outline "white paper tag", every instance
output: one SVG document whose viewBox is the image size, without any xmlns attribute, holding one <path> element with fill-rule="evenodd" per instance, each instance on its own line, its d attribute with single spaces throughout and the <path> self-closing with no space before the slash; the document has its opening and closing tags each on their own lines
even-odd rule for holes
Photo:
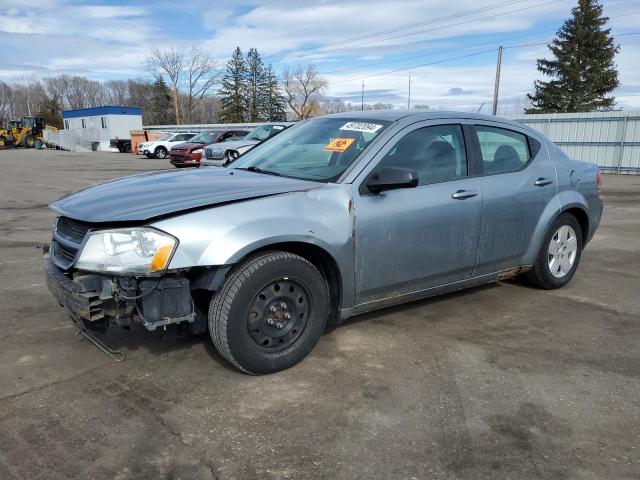
<svg viewBox="0 0 640 480">
<path fill-rule="evenodd" d="M 379 130 L 383 126 L 380 124 L 371 123 L 363 122 L 349 122 L 338 129 L 342 130 L 353 131 L 369 133 L 374 133 Z"/>
</svg>

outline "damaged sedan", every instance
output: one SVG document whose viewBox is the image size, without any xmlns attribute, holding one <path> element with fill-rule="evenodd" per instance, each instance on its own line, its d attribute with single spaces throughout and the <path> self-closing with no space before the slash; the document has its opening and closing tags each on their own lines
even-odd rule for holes
<svg viewBox="0 0 640 480">
<path fill-rule="evenodd" d="M 529 282 L 545 290 L 566 286 L 577 270 L 583 249 L 599 225 L 602 210 L 598 166 L 571 159 L 543 135 L 522 125 L 490 117 L 467 114 L 392 110 L 331 115 L 300 122 L 243 155 L 228 168 L 214 167 L 199 171 L 154 172 L 110 181 L 64 197 L 50 206 L 57 216 L 45 269 L 46 283 L 58 302 L 69 310 L 74 320 L 90 328 L 128 328 L 136 321 L 150 331 L 170 329 L 209 334 L 220 355 L 243 372 L 266 375 L 292 366 L 309 354 L 328 325 L 336 325 L 353 315 L 392 305 L 521 275 Z"/>
</svg>

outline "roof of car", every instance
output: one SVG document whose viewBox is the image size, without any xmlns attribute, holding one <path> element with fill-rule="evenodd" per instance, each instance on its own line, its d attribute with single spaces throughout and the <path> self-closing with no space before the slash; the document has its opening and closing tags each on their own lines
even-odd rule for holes
<svg viewBox="0 0 640 480">
<path fill-rule="evenodd" d="M 388 109 L 384 110 L 354 111 L 327 115 L 325 117 L 375 119 L 393 121 L 408 117 L 414 117 L 418 120 L 422 119 L 426 120 L 446 118 L 470 118 L 494 121 L 499 120 L 503 120 L 496 117 L 485 115 L 463 112 L 448 111 L 424 110 L 418 109 L 414 110 L 406 109 Z"/>
<path fill-rule="evenodd" d="M 356 111 L 325 115 L 322 117 L 370 120 L 396 121 L 409 118 L 413 121 L 423 121 L 443 119 L 463 119 L 482 120 L 516 126 L 540 137 L 540 133 L 523 124 L 510 120 L 499 117 L 465 112 L 426 110 L 418 109 L 414 110 L 406 109 L 388 109 L 384 110 Z"/>
</svg>

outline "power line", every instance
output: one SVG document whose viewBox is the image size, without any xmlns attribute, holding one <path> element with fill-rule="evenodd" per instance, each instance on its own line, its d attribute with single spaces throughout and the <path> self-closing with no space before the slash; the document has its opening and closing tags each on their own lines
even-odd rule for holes
<svg viewBox="0 0 640 480">
<path fill-rule="evenodd" d="M 427 66 L 430 66 L 456 60 L 467 58 L 491 52 L 495 52 L 494 48 L 459 56 L 450 57 L 436 61 L 388 71 L 350 79 L 333 83 L 333 85 L 345 83 L 374 77 L 387 75 L 393 73 L 410 70 Z M 507 46 L 501 47 L 504 49 L 509 49 L 522 48 L 531 46 L 544 45 L 548 44 L 550 42 L 540 42 L 542 43 L 524 44 Z M 636 35 L 640 35 L 640 32 L 628 32 L 630 33 L 616 34 L 610 34 L 615 37 Z"/>
<path fill-rule="evenodd" d="M 494 18 L 501 16 L 524 11 L 561 2 L 567 0 L 552 0 L 550 1 L 534 5 L 487 16 L 472 19 L 460 22 L 441 26 L 429 29 L 394 36 L 374 41 L 364 45 L 356 45 L 324 50 L 320 52 L 316 52 L 292 56 L 291 58 L 302 58 L 317 54 L 321 54 L 358 48 L 366 47 L 373 44 L 395 39 L 444 29 L 476 22 L 481 20 L 485 20 Z"/>
<path fill-rule="evenodd" d="M 506 41 L 541 34 L 539 33 L 556 32 L 557 28 L 547 29 L 529 33 L 522 35 L 518 35 L 471 45 L 422 54 L 394 59 L 386 61 L 352 67 L 346 67 L 329 71 L 319 72 L 324 75 L 344 71 L 354 70 L 392 63 L 419 58 L 428 57 L 441 54 L 455 52 L 486 45 L 498 45 Z M 612 19 L 640 14 L 640 11 L 634 11 L 610 17 Z M 549 43 L 547 41 L 542 43 L 528 44 L 522 46 L 512 47 L 503 47 L 506 48 L 521 48 L 525 46 L 535 46 Z M 611 34 L 614 36 L 620 36 L 635 35 L 635 33 L 627 33 L 623 34 Z"/>
<path fill-rule="evenodd" d="M 359 40 L 371 38 L 397 32 L 403 30 L 440 22 L 470 15 L 477 13 L 515 4 L 525 2 L 530 0 L 511 0 L 486 6 L 481 8 L 460 12 L 443 17 L 435 18 L 412 24 L 407 24 L 361 36 L 352 37 L 337 41 L 319 45 L 290 50 L 286 52 L 279 52 L 264 57 L 268 58 L 279 55 L 282 56 L 294 53 L 320 49 L 330 46 L 337 45 Z"/>
</svg>

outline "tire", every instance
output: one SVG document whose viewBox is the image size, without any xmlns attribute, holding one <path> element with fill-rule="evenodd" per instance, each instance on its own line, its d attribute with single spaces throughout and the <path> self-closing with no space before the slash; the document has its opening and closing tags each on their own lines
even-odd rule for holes
<svg viewBox="0 0 640 480">
<path fill-rule="evenodd" d="M 154 153 L 154 157 L 160 159 L 165 159 L 167 156 L 167 149 L 161 146 L 156 148 Z"/>
<path fill-rule="evenodd" d="M 130 143 L 126 143 L 124 146 L 123 152 L 126 153 L 131 153 L 132 149 L 131 150 L 131 145 Z"/>
<path fill-rule="evenodd" d="M 568 213 L 563 213 L 553 222 L 546 235 L 540 251 L 532 269 L 523 276 L 533 286 L 547 290 L 560 288 L 569 283 L 576 271 L 580 262 L 583 244 L 581 226 L 575 217 Z M 554 254 L 554 249 L 559 247 L 558 253 Z"/>
<path fill-rule="evenodd" d="M 154 157 L 154 155 L 150 153 L 145 153 L 144 155 L 149 159 L 153 159 Z"/>
<path fill-rule="evenodd" d="M 33 148 L 33 147 L 35 140 L 33 135 L 29 134 L 28 134 L 23 138 L 21 143 L 23 147 L 28 148 Z"/>
<path fill-rule="evenodd" d="M 223 166 L 226 166 L 237 159 L 239 157 L 239 153 L 237 151 L 233 150 L 227 150 L 224 155 L 224 161 Z"/>
<path fill-rule="evenodd" d="M 211 301 L 208 318 L 209 332 L 217 351 L 231 364 L 246 373 L 257 375 L 273 373 L 295 365 L 308 355 L 316 344 L 324 331 L 329 313 L 329 296 L 327 284 L 323 276 L 310 262 L 299 256 L 287 252 L 271 251 L 251 257 L 241 263 L 232 271 Z"/>
<path fill-rule="evenodd" d="M 0 135 L 0 148 L 8 146 L 8 142 L 6 137 L 2 135 Z"/>
</svg>

